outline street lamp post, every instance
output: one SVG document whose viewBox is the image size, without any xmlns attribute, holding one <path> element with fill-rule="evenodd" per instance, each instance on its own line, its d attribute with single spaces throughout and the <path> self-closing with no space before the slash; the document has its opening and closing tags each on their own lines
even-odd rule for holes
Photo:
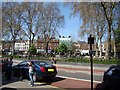
<svg viewBox="0 0 120 90">
<path fill-rule="evenodd" d="M 88 44 L 90 44 L 90 59 L 91 71 L 91 90 L 93 90 L 93 64 L 92 51 L 92 44 L 94 44 L 94 37 L 91 36 L 91 34 L 88 38 Z"/>
</svg>

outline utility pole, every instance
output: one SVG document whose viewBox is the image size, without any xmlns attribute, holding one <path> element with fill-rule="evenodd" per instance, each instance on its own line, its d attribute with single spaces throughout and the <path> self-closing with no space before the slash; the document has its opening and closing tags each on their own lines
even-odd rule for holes
<svg viewBox="0 0 120 90">
<path fill-rule="evenodd" d="M 94 44 L 94 37 L 91 36 L 91 34 L 88 38 L 88 44 L 90 44 L 90 60 L 91 72 L 91 90 L 93 90 L 93 64 L 92 51 L 92 44 Z"/>
</svg>

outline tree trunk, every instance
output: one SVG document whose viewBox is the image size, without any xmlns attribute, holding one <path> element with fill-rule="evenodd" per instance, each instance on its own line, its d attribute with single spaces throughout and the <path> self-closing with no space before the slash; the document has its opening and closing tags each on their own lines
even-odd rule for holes
<svg viewBox="0 0 120 90">
<path fill-rule="evenodd" d="M 115 39 L 114 42 L 114 58 L 118 57 L 117 56 L 116 52 L 116 48 Z"/>
<path fill-rule="evenodd" d="M 35 34 L 33 34 L 31 35 L 33 36 L 31 40 L 33 41 L 31 41 L 33 45 L 34 44 L 35 46 L 34 42 Z"/>
<path fill-rule="evenodd" d="M 112 27 L 113 35 L 113 39 L 114 51 L 114 58 L 118 57 L 117 56 L 116 51 L 117 53 L 116 48 L 116 42 L 115 37 L 115 33 Z"/>
<path fill-rule="evenodd" d="M 45 51 L 46 49 L 46 55 L 48 55 L 48 44 L 50 43 L 46 42 Z"/>
<path fill-rule="evenodd" d="M 109 26 L 108 24 L 109 27 L 108 32 L 108 59 L 111 59 L 111 24 L 109 22 Z"/>
<path fill-rule="evenodd" d="M 100 53 L 99 57 L 102 58 L 102 42 L 100 38 Z"/>
<path fill-rule="evenodd" d="M 108 43 L 107 41 L 107 46 L 105 52 L 105 58 L 108 59 Z"/>
<path fill-rule="evenodd" d="M 96 50 L 95 57 L 98 58 L 99 48 L 98 50 L 98 45 L 96 43 Z"/>
<path fill-rule="evenodd" d="M 101 2 L 102 8 L 103 6 L 104 14 L 105 15 L 108 25 L 108 36 L 107 40 L 108 44 L 106 56 L 107 59 L 111 59 L 111 32 L 112 18 L 112 10 L 111 9 L 113 8 L 110 8 L 110 13 L 108 17 L 108 12 L 105 4 L 103 3 L 105 2 Z"/>
<path fill-rule="evenodd" d="M 12 44 L 12 54 L 14 57 L 15 53 L 15 39 L 13 39 Z"/>
<path fill-rule="evenodd" d="M 30 59 L 31 54 L 29 50 L 30 50 L 31 44 L 31 40 L 29 40 L 29 45 L 28 54 L 28 58 L 30 61 L 31 57 Z"/>
</svg>

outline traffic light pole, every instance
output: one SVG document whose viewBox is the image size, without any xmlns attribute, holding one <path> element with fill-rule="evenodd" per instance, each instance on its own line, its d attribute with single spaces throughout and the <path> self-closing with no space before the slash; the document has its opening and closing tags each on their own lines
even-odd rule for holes
<svg viewBox="0 0 120 90">
<path fill-rule="evenodd" d="M 91 90 L 93 90 L 93 64 L 92 51 L 92 44 L 94 44 L 94 37 L 91 36 L 91 34 L 88 38 L 88 44 L 90 44 L 90 60 L 91 72 Z"/>
<path fill-rule="evenodd" d="M 90 42 L 90 56 L 91 68 L 91 90 L 93 90 L 93 64 L 92 51 L 92 44 Z"/>
</svg>

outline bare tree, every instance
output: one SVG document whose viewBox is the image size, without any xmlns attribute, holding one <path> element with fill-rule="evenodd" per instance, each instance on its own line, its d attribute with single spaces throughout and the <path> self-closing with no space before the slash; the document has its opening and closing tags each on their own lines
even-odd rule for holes
<svg viewBox="0 0 120 90">
<path fill-rule="evenodd" d="M 120 12 L 119 7 L 120 9 L 120 3 L 117 3 L 117 4 L 114 11 L 112 12 L 114 12 L 113 15 L 113 22 L 115 23 L 112 23 L 112 29 L 113 37 L 114 51 L 114 58 L 118 57 L 117 56 L 116 51 L 117 53 L 117 51 L 116 47 L 117 49 L 116 44 L 116 40 L 115 39 L 117 35 L 116 34 L 116 30 L 119 30 L 120 28 Z"/>
<path fill-rule="evenodd" d="M 18 33 L 19 35 L 21 28 L 20 30 L 21 24 L 21 18 L 18 16 L 22 13 L 17 13 L 16 15 L 17 10 L 16 6 L 20 5 L 19 4 L 19 3 L 5 2 L 3 2 L 2 5 L 2 19 L 3 27 L 2 25 L 3 31 L 3 36 L 7 36 L 8 37 L 7 40 L 12 40 L 12 55 L 16 54 L 15 53 L 15 48 L 14 50 L 15 46 L 15 42 L 18 36 Z"/>
<path fill-rule="evenodd" d="M 83 22 L 82 29 L 81 33 L 83 34 L 92 33 L 93 30 L 93 35 L 97 36 L 96 35 L 98 36 L 96 37 L 95 37 L 97 41 L 96 40 L 96 44 L 98 43 L 97 40 L 98 42 L 97 38 L 101 40 L 101 36 L 103 36 L 103 32 L 102 34 L 99 33 L 102 32 L 104 30 L 106 30 L 104 28 L 108 27 L 107 32 L 108 37 L 107 42 L 108 40 L 108 46 L 106 55 L 109 60 L 111 57 L 111 37 L 112 31 L 111 33 L 112 28 L 110 27 L 112 27 L 112 23 L 114 23 L 113 20 L 113 16 L 116 4 L 118 3 L 114 2 L 109 2 L 105 3 L 107 2 L 95 3 L 85 3 L 81 2 L 83 3 L 74 3 L 73 2 L 72 7 L 74 11 L 74 13 L 80 13 L 80 17 L 82 18 Z M 102 24 L 104 20 L 104 27 Z M 100 29 L 101 28 L 102 31 L 101 32 Z M 94 31 L 93 29 L 94 27 Z M 108 23 L 105 23 L 106 22 Z"/>
<path fill-rule="evenodd" d="M 7 3 L 3 3 L 3 28 L 4 36 L 8 39 L 10 39 L 11 37 L 13 48 L 13 55 L 14 53 L 14 48 L 15 42 L 18 37 L 24 39 L 28 39 L 30 41 L 29 46 L 30 47 L 34 40 L 38 35 L 43 35 L 45 46 L 46 52 L 48 52 L 48 44 L 52 38 L 53 39 L 55 36 L 57 32 L 58 34 L 57 29 L 64 25 L 64 18 L 60 13 L 60 11 L 56 3 L 41 3 L 29 2 L 17 3 L 13 3 L 5 2 Z M 23 36 L 25 37 L 22 37 Z"/>
<path fill-rule="evenodd" d="M 41 6 L 42 8 L 42 3 L 28 2 L 23 2 L 22 4 L 23 12 L 21 17 L 22 19 L 22 24 L 23 22 L 24 26 L 22 26 L 22 31 L 23 29 L 22 33 L 28 38 L 30 43 L 29 46 L 30 48 L 31 44 L 32 42 L 33 44 L 34 39 L 39 32 L 40 30 L 39 31 L 40 23 L 41 20 L 39 19 L 41 18 L 40 15 L 40 7 L 42 10 Z"/>
<path fill-rule="evenodd" d="M 42 12 L 43 12 L 42 15 L 43 13 L 42 19 L 44 20 L 41 21 L 42 23 L 41 27 L 42 33 L 44 39 L 45 49 L 47 54 L 48 52 L 48 47 L 49 49 L 48 45 L 50 41 L 54 38 L 55 38 L 56 34 L 58 33 L 57 30 L 59 28 L 63 26 L 64 24 L 64 15 L 63 17 L 60 13 L 60 11 L 56 3 L 48 3 L 46 4 L 45 2 L 44 7 L 44 8 Z"/>
<path fill-rule="evenodd" d="M 109 60 L 111 57 L 111 39 L 112 29 L 113 17 L 113 13 L 115 12 L 113 12 L 117 3 L 115 2 L 101 2 L 101 7 L 102 5 L 104 15 L 106 18 L 106 19 L 108 26 L 108 31 L 107 29 L 108 35 L 108 39 L 107 37 L 108 42 L 108 46 L 106 55 Z"/>
<path fill-rule="evenodd" d="M 105 31 L 105 29 L 104 29 L 106 25 L 104 19 L 102 12 L 101 14 L 101 10 L 102 9 L 98 8 L 98 4 L 96 3 L 88 3 L 83 2 L 79 3 L 73 3 L 73 7 L 74 13 L 73 12 L 74 16 L 76 13 L 80 13 L 80 16 L 83 22 L 82 26 L 80 27 L 80 31 L 79 35 L 82 36 L 92 34 L 95 38 L 95 43 L 96 53 L 96 57 L 98 57 L 99 46 L 98 42 L 100 41 L 100 45 L 102 43 L 101 41 Z"/>
</svg>

